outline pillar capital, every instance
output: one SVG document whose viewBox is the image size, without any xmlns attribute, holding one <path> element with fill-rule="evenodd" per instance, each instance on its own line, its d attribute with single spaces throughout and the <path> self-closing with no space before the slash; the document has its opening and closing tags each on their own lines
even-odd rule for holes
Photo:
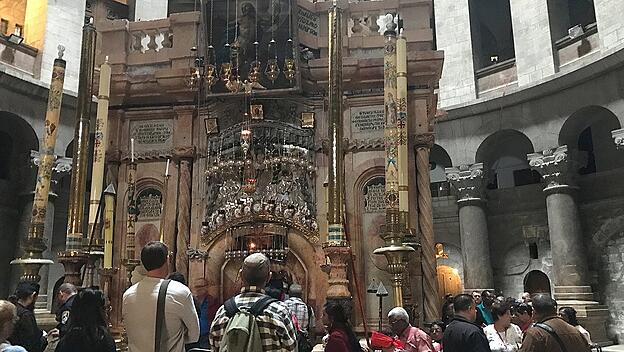
<svg viewBox="0 0 624 352">
<path fill-rule="evenodd" d="M 544 190 L 545 192 L 564 191 L 567 189 L 574 188 L 574 177 L 576 173 L 573 167 L 575 164 L 571 153 L 566 145 L 548 149 L 541 152 L 528 154 L 527 157 L 530 167 L 539 172 L 546 183 Z"/>
<path fill-rule="evenodd" d="M 482 163 L 478 163 L 474 164 L 468 164 L 455 167 L 446 168 L 445 170 L 447 178 L 456 192 L 458 204 L 462 204 L 477 201 L 484 201 L 485 199 L 483 192 L 483 180 L 485 174 Z"/>
<path fill-rule="evenodd" d="M 615 143 L 618 149 L 624 149 L 624 128 L 621 129 L 613 130 L 611 133 Z"/>
</svg>

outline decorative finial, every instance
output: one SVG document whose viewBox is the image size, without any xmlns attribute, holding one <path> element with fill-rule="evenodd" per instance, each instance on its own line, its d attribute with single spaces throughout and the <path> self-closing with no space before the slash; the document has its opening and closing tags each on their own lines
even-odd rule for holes
<svg viewBox="0 0 624 352">
<path fill-rule="evenodd" d="M 58 57 L 59 59 L 63 59 L 65 48 L 63 45 L 59 45 L 57 46 L 58 52 Z"/>
<path fill-rule="evenodd" d="M 109 57 L 107 54 L 105 57 L 105 61 L 104 61 L 107 65 L 109 62 Z"/>
</svg>

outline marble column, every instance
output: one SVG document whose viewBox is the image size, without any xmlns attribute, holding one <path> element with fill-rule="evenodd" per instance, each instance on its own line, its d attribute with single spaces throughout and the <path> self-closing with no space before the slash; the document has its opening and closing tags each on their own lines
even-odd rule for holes
<svg viewBox="0 0 624 352">
<path fill-rule="evenodd" d="M 456 193 L 459 210 L 459 216 L 461 243 L 464 266 L 464 287 L 465 291 L 489 289 L 494 288 L 492 268 L 490 258 L 487 218 L 485 208 L 486 199 L 483 193 L 484 172 L 482 163 L 463 165 L 457 167 L 446 168 L 446 175 Z"/>
<path fill-rule="evenodd" d="M 575 184 L 576 169 L 576 162 L 570 150 L 564 145 L 537 153 L 528 154 L 527 158 L 530 166 L 541 174 L 545 184 L 544 191 L 546 195 L 546 202 L 551 250 L 553 254 L 554 297 L 558 302 L 560 306 L 573 306 L 577 310 L 580 322 L 591 332 L 593 342 L 607 341 L 605 323 L 608 313 L 605 306 L 601 306 L 595 301 L 590 282 L 588 263 L 576 197 L 578 188 Z"/>
<path fill-rule="evenodd" d="M 618 149 L 624 149 L 624 128 L 620 129 L 614 130 L 612 132 L 612 136 L 616 145 Z"/>
</svg>

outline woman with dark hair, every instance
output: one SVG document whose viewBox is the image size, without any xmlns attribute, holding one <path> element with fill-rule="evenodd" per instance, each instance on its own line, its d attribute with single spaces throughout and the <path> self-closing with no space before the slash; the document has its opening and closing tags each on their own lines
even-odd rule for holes
<svg viewBox="0 0 624 352">
<path fill-rule="evenodd" d="M 443 350 L 443 346 L 442 341 L 444 333 L 445 328 L 445 324 L 443 322 L 439 321 L 435 321 L 431 323 L 430 327 L 430 331 L 429 335 L 431 336 L 433 342 L 433 346 L 435 350 L 435 352 L 442 352 Z"/>
<path fill-rule="evenodd" d="M 560 317 L 569 324 L 575 327 L 581 334 L 585 339 L 590 346 L 594 345 L 592 344 L 590 333 L 578 323 L 577 315 L 577 311 L 572 307 L 561 307 L 558 312 L 559 317 Z"/>
<path fill-rule="evenodd" d="M 74 300 L 70 314 L 71 320 L 68 332 L 63 336 L 56 347 L 55 352 L 77 352 L 81 351 L 100 352 L 116 352 L 115 343 L 109 332 L 105 317 L 105 298 L 100 290 L 84 289 L 79 292 Z"/>
<path fill-rule="evenodd" d="M 362 349 L 354 333 L 350 323 L 348 315 L 343 306 L 339 303 L 331 301 L 328 301 L 325 305 L 323 317 L 323 322 L 328 332 L 329 336 L 325 348 L 325 352 L 360 352 Z"/>
<path fill-rule="evenodd" d="M 512 317 L 510 304 L 502 302 L 496 301 L 492 305 L 491 312 L 494 323 L 487 326 L 484 330 L 492 352 L 515 352 L 520 348 L 522 341 L 522 332 L 519 327 L 511 322 Z"/>
<path fill-rule="evenodd" d="M 44 350 L 47 344 L 47 340 L 44 336 L 43 332 L 38 326 L 35 318 L 34 307 L 38 297 L 40 286 L 36 283 L 23 281 L 19 282 L 13 295 L 9 297 L 9 301 L 16 306 L 17 321 L 12 334 L 7 340 L 12 344 L 22 346 L 30 352 L 40 352 Z"/>
</svg>

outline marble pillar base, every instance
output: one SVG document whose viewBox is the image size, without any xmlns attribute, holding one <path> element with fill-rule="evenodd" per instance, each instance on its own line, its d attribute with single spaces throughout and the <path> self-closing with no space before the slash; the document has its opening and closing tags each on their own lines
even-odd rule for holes
<svg viewBox="0 0 624 352">
<path fill-rule="evenodd" d="M 607 333 L 606 323 L 609 318 L 609 310 L 607 306 L 599 303 L 595 298 L 590 286 L 554 286 L 554 297 L 557 302 L 559 308 L 568 306 L 574 308 L 577 312 L 577 317 L 580 324 L 589 331 L 593 342 L 602 346 L 613 345 L 613 341 L 609 340 Z"/>
</svg>

